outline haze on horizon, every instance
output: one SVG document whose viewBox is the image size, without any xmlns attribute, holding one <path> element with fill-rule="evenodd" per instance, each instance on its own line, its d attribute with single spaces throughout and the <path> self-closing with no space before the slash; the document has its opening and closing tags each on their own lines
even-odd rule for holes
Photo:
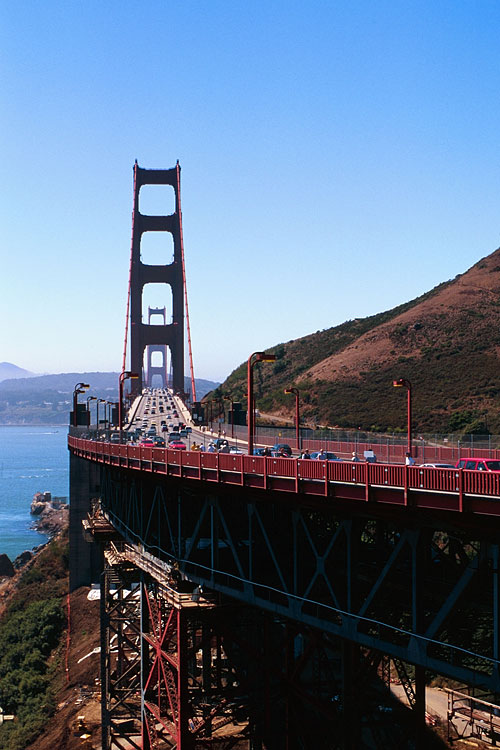
<svg viewBox="0 0 500 750">
<path fill-rule="evenodd" d="M 130 252 L 133 162 L 147 168 L 170 168 L 180 159 L 184 239 L 195 376 L 221 381 L 251 353 L 359 317 L 374 314 L 414 298 L 464 271 L 499 246 L 500 145 L 498 125 L 500 65 L 496 49 L 500 12 L 498 2 L 369 2 L 255 3 L 245 6 L 217 0 L 205 6 L 153 0 L 137 12 L 137 6 L 91 0 L 83 5 L 27 2 L 4 4 L 0 10 L 2 131 L 5 190 L 0 209 L 3 231 L 0 358 L 34 372 L 115 371 L 121 368 Z M 163 214 L 165 204 L 154 200 L 149 208 Z"/>
</svg>

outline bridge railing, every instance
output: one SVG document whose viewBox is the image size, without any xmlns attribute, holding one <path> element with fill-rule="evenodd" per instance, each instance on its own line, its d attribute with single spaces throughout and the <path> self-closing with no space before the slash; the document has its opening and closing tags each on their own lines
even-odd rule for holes
<svg viewBox="0 0 500 750">
<path fill-rule="evenodd" d="M 187 451 L 155 447 L 100 442 L 69 436 L 69 447 L 84 458 L 127 468 L 201 480 L 314 495 L 330 495 L 368 501 L 375 500 L 403 505 L 411 504 L 408 498 L 408 491 L 419 497 L 412 502 L 424 507 L 433 507 L 455 511 L 464 511 L 464 497 L 467 497 L 467 509 L 500 516 L 500 503 L 496 504 L 491 500 L 500 500 L 500 472 L 472 471 L 461 469 L 439 469 L 428 467 L 344 461 L 330 461 Z M 354 494 L 345 493 L 340 488 L 350 486 L 356 490 Z"/>
</svg>

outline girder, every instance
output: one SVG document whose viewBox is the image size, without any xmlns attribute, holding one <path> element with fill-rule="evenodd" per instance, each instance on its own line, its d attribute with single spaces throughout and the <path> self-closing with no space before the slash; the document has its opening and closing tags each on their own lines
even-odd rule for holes
<svg viewBox="0 0 500 750">
<path fill-rule="evenodd" d="M 470 684 L 480 684 L 500 693 L 498 674 L 498 577 L 495 566 L 498 555 L 497 546 L 487 538 L 467 536 L 463 530 L 439 524 L 433 517 L 397 516 L 391 521 L 371 516 L 370 505 L 363 505 L 363 512 L 352 518 L 331 505 L 322 509 L 311 509 L 237 493 L 194 490 L 192 483 L 156 477 L 135 478 L 134 473 L 108 467 L 103 471 L 102 502 L 106 514 L 122 535 L 168 563 L 176 563 L 184 576 L 234 598 L 386 654 Z M 453 624 L 458 617 L 468 628 L 463 632 Z M 477 634 L 474 620 L 481 623 L 481 637 Z"/>
</svg>

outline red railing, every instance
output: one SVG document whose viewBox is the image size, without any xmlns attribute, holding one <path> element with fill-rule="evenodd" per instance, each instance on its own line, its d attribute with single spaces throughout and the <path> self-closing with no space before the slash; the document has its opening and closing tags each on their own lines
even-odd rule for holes
<svg viewBox="0 0 500 750">
<path fill-rule="evenodd" d="M 325 495 L 340 499 L 359 500 L 461 512 L 465 511 L 500 516 L 500 494 L 500 473 L 451 469 L 440 469 L 388 464 L 341 461 L 320 461 L 316 460 L 187 451 L 143 446 L 117 445 L 68 436 L 69 449 L 87 459 L 127 468 L 226 484 L 238 484 L 257 489 L 269 489 L 308 495 Z"/>
</svg>

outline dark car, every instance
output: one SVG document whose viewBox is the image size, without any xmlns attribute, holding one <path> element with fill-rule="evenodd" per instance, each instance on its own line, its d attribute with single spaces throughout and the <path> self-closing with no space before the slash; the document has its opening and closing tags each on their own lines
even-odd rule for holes
<svg viewBox="0 0 500 750">
<path fill-rule="evenodd" d="M 323 456 L 321 460 L 334 461 L 342 461 L 332 452 L 323 451 Z M 318 451 L 310 454 L 310 458 L 313 459 L 318 459 L 319 455 L 322 452 Z"/>
<path fill-rule="evenodd" d="M 215 440 L 215 445 L 217 449 L 218 450 L 229 445 L 228 440 L 223 438 L 219 438 Z"/>
<path fill-rule="evenodd" d="M 287 444 L 279 443 L 275 443 L 271 449 L 274 455 L 285 455 L 289 458 L 292 454 L 292 448 Z"/>
</svg>

